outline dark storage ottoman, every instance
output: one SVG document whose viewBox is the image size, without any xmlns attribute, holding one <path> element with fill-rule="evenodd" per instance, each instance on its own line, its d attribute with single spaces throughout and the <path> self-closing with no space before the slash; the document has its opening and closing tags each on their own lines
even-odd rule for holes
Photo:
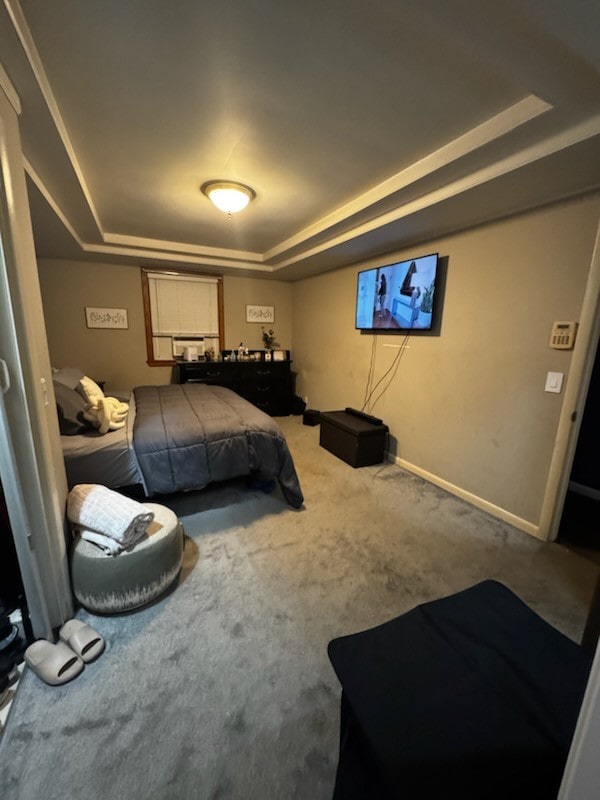
<svg viewBox="0 0 600 800">
<path fill-rule="evenodd" d="M 320 445 L 353 467 L 360 467 L 381 463 L 384 458 L 388 428 L 381 420 L 351 408 L 345 410 L 325 412 L 320 413 Z"/>
</svg>

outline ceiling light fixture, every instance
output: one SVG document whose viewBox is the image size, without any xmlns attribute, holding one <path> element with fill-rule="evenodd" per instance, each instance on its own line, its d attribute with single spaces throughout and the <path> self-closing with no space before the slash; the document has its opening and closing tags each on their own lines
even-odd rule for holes
<svg viewBox="0 0 600 800">
<path fill-rule="evenodd" d="M 251 200 L 255 198 L 256 194 L 253 189 L 243 184 L 237 182 L 218 180 L 213 180 L 205 183 L 201 186 L 201 190 L 211 201 L 217 208 L 225 213 L 230 217 L 232 213 L 236 213 L 244 209 Z"/>
</svg>

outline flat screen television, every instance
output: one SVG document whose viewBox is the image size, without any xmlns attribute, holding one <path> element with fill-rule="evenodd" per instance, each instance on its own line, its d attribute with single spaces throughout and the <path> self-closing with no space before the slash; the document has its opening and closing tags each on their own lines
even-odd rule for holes
<svg viewBox="0 0 600 800">
<path fill-rule="evenodd" d="M 360 330 L 378 331 L 428 330 L 432 328 L 435 283 L 438 265 L 438 252 L 382 266 L 360 271 L 357 278 L 357 291 L 355 315 L 355 327 Z"/>
</svg>

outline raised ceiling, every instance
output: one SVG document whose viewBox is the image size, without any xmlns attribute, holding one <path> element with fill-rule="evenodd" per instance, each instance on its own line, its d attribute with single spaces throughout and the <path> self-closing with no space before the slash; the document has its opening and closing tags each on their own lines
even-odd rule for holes
<svg viewBox="0 0 600 800">
<path fill-rule="evenodd" d="M 476 0 L 305 0 L 301 3 L 270 0 L 51 0 L 3 0 L 0 13 L 0 85 L 15 89 L 38 257 L 201 267 L 206 270 L 291 280 L 366 259 L 439 235 L 600 188 L 600 3 L 578 0 L 505 0 L 489 4 Z M 245 211 L 231 219 L 214 208 L 198 188 L 209 179 L 235 179 L 253 187 L 257 196 Z"/>
</svg>

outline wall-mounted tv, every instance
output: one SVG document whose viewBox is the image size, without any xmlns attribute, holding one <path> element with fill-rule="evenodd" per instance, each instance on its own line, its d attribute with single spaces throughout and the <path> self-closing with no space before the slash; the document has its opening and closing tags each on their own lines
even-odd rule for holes
<svg viewBox="0 0 600 800">
<path fill-rule="evenodd" d="M 431 330 L 435 284 L 438 265 L 438 252 L 358 272 L 355 323 L 356 329 L 376 331 Z"/>
</svg>

